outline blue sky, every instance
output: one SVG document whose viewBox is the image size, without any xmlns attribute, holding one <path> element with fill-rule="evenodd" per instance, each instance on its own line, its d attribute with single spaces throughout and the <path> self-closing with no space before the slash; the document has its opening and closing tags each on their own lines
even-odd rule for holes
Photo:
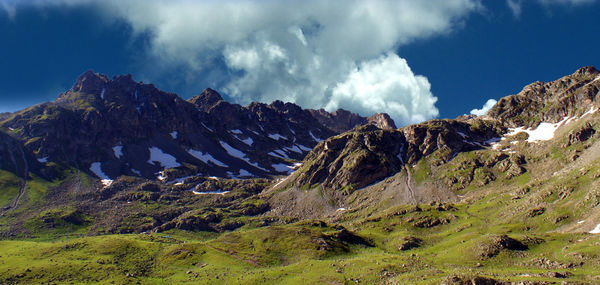
<svg viewBox="0 0 600 285">
<path fill-rule="evenodd" d="M 60 93 L 70 88 L 79 74 L 89 69 L 112 76 L 131 72 L 135 79 L 153 83 L 162 89 L 188 98 L 208 87 L 215 88 L 231 101 L 244 104 L 254 100 L 268 102 L 277 99 L 295 102 L 306 108 L 349 109 L 367 116 L 376 112 L 389 112 L 400 126 L 436 117 L 452 118 L 483 106 L 487 101 L 516 93 L 525 85 L 535 81 L 550 81 L 588 65 L 600 66 L 600 2 L 592 0 L 505 0 L 354 1 L 315 0 L 297 1 L 176 1 L 142 0 L 120 1 L 35 0 L 27 1 L 0 0 L 0 112 L 16 110 L 37 103 L 54 100 Z"/>
</svg>

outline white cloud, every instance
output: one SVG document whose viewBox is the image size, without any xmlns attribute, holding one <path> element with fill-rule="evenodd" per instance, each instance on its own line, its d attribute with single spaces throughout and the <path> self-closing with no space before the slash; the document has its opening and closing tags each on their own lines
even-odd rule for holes
<svg viewBox="0 0 600 285">
<path fill-rule="evenodd" d="M 395 54 L 391 53 L 378 58 L 361 63 L 359 67 L 353 69 L 343 82 L 339 83 L 333 88 L 331 96 L 325 108 L 331 111 L 340 108 L 352 108 L 362 113 L 371 114 L 385 110 L 400 125 L 420 122 L 430 118 L 438 116 L 439 112 L 435 105 L 437 98 L 432 95 L 430 89 L 430 84 L 426 77 L 414 75 L 406 61 Z"/>
<path fill-rule="evenodd" d="M 595 2 L 598 0 L 537 0 L 537 3 L 543 6 L 561 5 L 564 6 L 576 6 L 584 4 L 590 4 Z M 523 0 L 506 0 L 506 3 L 515 18 L 519 18 L 522 13 L 522 8 Z"/>
<path fill-rule="evenodd" d="M 596 0 L 537 0 L 542 4 L 547 5 L 552 4 L 571 5 L 576 5 L 587 4 L 596 2 Z"/>
<path fill-rule="evenodd" d="M 402 0 L 305 0 L 289 1 L 267 0 L 259 1 L 237 0 L 175 1 L 153 0 L 106 0 L 102 1 L 50 0 L 31 0 L 37 4 L 63 4 L 84 3 L 101 7 L 109 18 L 123 20 L 131 25 L 135 34 L 150 34 L 151 61 L 156 66 L 184 66 L 187 74 L 181 74 L 187 81 L 202 80 L 212 73 L 227 74 L 228 80 L 216 87 L 241 104 L 257 101 L 268 102 L 278 99 L 297 103 L 303 107 L 316 108 L 339 106 L 369 116 L 374 112 L 389 112 L 401 123 L 423 120 L 437 116 L 438 111 L 426 77 L 414 75 L 405 60 L 392 53 L 399 47 L 420 39 L 451 32 L 469 15 L 481 7 L 480 0 L 434 0 L 424 1 Z M 358 100 L 364 94 L 350 94 L 364 88 L 376 90 L 382 94 L 372 93 L 373 102 Z M 347 81 L 355 76 L 364 79 L 360 86 Z M 344 98 L 354 98 L 353 103 L 344 102 Z M 393 76 L 393 80 L 384 76 Z"/>
<path fill-rule="evenodd" d="M 478 116 L 481 116 L 487 113 L 497 102 L 497 100 L 493 99 L 489 99 L 483 106 L 481 109 L 474 109 L 470 111 L 470 114 Z"/>
<path fill-rule="evenodd" d="M 522 4 L 521 0 L 506 0 L 507 5 L 511 11 L 514 17 L 519 18 L 522 12 Z"/>
</svg>

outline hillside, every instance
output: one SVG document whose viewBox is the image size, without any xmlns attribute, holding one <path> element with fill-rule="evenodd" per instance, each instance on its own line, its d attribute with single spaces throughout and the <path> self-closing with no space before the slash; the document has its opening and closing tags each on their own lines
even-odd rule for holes
<svg viewBox="0 0 600 285">
<path fill-rule="evenodd" d="M 529 84 L 520 93 L 502 98 L 486 115 L 433 120 L 397 129 L 386 115 L 351 119 L 348 112 L 325 113 L 278 102 L 269 105 L 254 103 L 244 107 L 225 102 L 213 89 L 185 102 L 173 94 L 150 95 L 143 107 L 158 106 L 138 113 L 132 102 L 116 104 L 121 100 L 134 100 L 134 89 L 113 88 L 121 79 L 87 73 L 57 101 L 18 112 L 1 123 L 8 135 L 0 136 L 0 152 L 4 162 L 0 176 L 4 213 L 0 223 L 5 239 L 1 241 L 0 276 L 4 283 L 63 282 L 169 283 L 416 284 L 591 284 L 600 282 L 600 124 L 600 71 L 586 66 L 554 82 Z M 147 167 L 148 176 L 116 171 L 106 165 L 135 165 L 150 158 L 134 151 L 164 145 L 182 166 L 165 170 L 158 165 Z M 234 179 L 233 158 L 226 158 L 224 144 L 246 150 L 248 157 L 260 157 L 252 179 Z M 175 155 L 199 147 L 214 146 L 211 157 L 228 164 L 228 168 Z M 123 132 L 114 125 L 119 113 L 142 115 Z M 103 184 L 87 166 L 98 161 L 111 182 Z M 276 163 L 300 163 L 292 174 L 269 167 Z M 53 134 L 49 129 L 75 132 L 72 141 Z M 241 148 L 245 138 L 265 144 Z M 151 171 L 165 171 L 168 178 L 157 180 Z M 281 149 L 289 157 L 263 156 Z M 121 141 L 123 158 L 112 148 Z M 295 154 L 283 150 L 296 147 L 303 150 Z M 21 196 L 18 207 L 10 208 L 16 197 Z M 243 165 L 250 172 L 254 159 Z M 89 125 L 68 127 L 74 121 Z M 136 83 L 140 90 L 151 87 Z M 53 123 L 42 123 L 46 115 Z M 85 85 L 91 79 L 101 83 Z"/>
</svg>

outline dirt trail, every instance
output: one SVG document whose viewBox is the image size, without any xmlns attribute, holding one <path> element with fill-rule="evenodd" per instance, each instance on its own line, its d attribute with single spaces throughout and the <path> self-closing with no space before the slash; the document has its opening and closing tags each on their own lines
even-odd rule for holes
<svg viewBox="0 0 600 285">
<path fill-rule="evenodd" d="M 22 177 L 23 181 L 20 187 L 19 192 L 16 198 L 10 206 L 4 208 L 2 212 L 0 213 L 0 217 L 4 216 L 7 212 L 18 207 L 20 200 L 24 194 L 27 186 L 27 178 L 29 175 L 29 169 L 27 160 L 25 156 L 25 154 L 22 148 L 19 148 L 21 154 L 21 158 L 23 162 L 23 175 Z M 18 167 L 18 166 L 15 159 L 11 152 L 11 158 L 13 162 L 15 165 L 15 169 L 19 168 Z"/>
<path fill-rule="evenodd" d="M 405 167 L 407 174 L 406 183 L 407 189 L 410 195 L 411 200 L 416 204 L 418 204 L 416 199 L 415 196 L 414 191 L 411 185 L 412 185 L 413 182 L 411 182 L 412 178 L 412 174 L 411 174 L 409 166 L 405 165 Z"/>
</svg>

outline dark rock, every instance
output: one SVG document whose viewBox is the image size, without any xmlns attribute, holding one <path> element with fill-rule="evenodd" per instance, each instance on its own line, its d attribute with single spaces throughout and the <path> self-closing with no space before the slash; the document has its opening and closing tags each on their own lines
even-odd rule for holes
<svg viewBox="0 0 600 285">
<path fill-rule="evenodd" d="M 399 246 L 398 245 L 398 250 L 404 251 L 419 247 L 421 245 L 422 241 L 421 239 L 415 237 L 409 236 L 410 237 L 406 237 L 402 238 L 402 240 Z"/>
<path fill-rule="evenodd" d="M 535 208 L 529 211 L 527 215 L 529 217 L 533 217 L 541 215 L 546 211 L 545 207 L 537 207 L 539 208 Z"/>
<path fill-rule="evenodd" d="M 596 131 L 589 122 L 586 125 L 578 129 L 569 132 L 567 140 L 565 147 L 567 147 L 573 144 L 579 143 L 587 140 L 591 137 L 596 133 Z"/>
</svg>

